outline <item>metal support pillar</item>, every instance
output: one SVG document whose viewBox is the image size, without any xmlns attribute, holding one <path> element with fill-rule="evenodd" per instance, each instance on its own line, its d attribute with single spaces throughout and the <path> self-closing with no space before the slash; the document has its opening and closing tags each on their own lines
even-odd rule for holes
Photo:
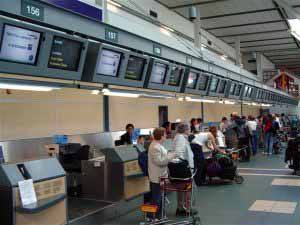
<svg viewBox="0 0 300 225">
<path fill-rule="evenodd" d="M 201 117 L 203 121 L 204 124 L 204 104 L 205 103 L 201 102 Z"/>
<path fill-rule="evenodd" d="M 241 102 L 241 116 L 243 116 L 243 102 Z"/>
<path fill-rule="evenodd" d="M 257 75 L 259 79 L 259 80 L 263 81 L 263 71 L 262 58 L 262 54 L 260 53 L 256 53 L 256 57 L 257 69 Z"/>
<path fill-rule="evenodd" d="M 103 118 L 104 124 L 103 122 L 104 128 L 104 132 L 109 132 L 110 130 L 110 125 L 109 121 L 110 123 L 109 110 L 109 96 L 105 95 L 103 97 Z M 104 85 L 104 88 L 108 88 L 108 85 Z"/>
<path fill-rule="evenodd" d="M 239 68 L 241 65 L 241 59 L 240 44 L 240 36 L 237 36 L 235 42 L 235 54 L 236 60 L 236 64 Z"/>
<path fill-rule="evenodd" d="M 194 43 L 195 47 L 201 51 L 201 24 L 200 13 L 200 9 L 199 7 L 201 6 L 196 6 L 197 16 L 194 22 Z"/>
</svg>

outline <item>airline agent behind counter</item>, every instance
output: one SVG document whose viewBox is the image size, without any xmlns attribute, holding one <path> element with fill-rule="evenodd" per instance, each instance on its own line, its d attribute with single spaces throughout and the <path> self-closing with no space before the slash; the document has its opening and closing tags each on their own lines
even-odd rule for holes
<svg viewBox="0 0 300 225">
<path fill-rule="evenodd" d="M 121 144 L 123 145 L 127 144 L 128 145 L 133 144 L 132 138 L 134 130 L 134 125 L 132 124 L 127 124 L 126 127 L 126 133 L 121 136 L 120 139 Z"/>
</svg>

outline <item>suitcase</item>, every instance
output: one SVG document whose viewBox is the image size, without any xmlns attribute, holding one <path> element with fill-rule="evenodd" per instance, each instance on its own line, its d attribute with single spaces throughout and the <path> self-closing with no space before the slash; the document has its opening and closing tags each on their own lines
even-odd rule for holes
<svg viewBox="0 0 300 225">
<path fill-rule="evenodd" d="M 236 173 L 237 167 L 235 165 L 231 165 L 233 166 L 224 167 L 221 173 L 220 178 L 225 179 L 234 180 L 235 175 L 236 177 Z"/>
</svg>

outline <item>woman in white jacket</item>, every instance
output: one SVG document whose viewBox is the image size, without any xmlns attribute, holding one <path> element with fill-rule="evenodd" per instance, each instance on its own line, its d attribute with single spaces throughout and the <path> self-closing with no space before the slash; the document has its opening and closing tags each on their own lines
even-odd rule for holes
<svg viewBox="0 0 300 225">
<path fill-rule="evenodd" d="M 154 141 L 150 144 L 148 154 L 148 169 L 150 184 L 151 195 L 152 203 L 158 206 L 159 210 L 160 213 L 161 209 L 161 201 L 162 199 L 160 185 L 160 177 L 167 175 L 167 166 L 169 162 L 176 158 L 176 153 L 174 152 L 168 152 L 162 145 L 166 138 L 166 133 L 164 128 L 156 128 L 153 133 Z"/>
<path fill-rule="evenodd" d="M 188 161 L 190 168 L 193 169 L 194 167 L 194 156 L 190 146 L 190 144 L 188 140 L 188 136 L 190 132 L 190 129 L 189 124 L 182 123 L 177 126 L 177 130 L 176 135 L 173 141 L 173 149 L 176 153 L 177 157 Z M 185 203 L 185 198 L 184 193 L 178 192 L 177 195 L 177 206 L 176 215 L 188 215 L 189 213 L 193 213 L 190 208 L 186 208 Z M 188 201 L 191 201 L 190 197 L 189 195 Z M 191 204 L 186 204 L 189 205 Z"/>
</svg>

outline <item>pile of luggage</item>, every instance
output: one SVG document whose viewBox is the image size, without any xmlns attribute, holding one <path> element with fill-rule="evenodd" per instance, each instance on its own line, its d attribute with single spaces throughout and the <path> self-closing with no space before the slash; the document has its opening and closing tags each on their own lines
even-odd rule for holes
<svg viewBox="0 0 300 225">
<path fill-rule="evenodd" d="M 298 135 L 298 137 L 291 139 L 288 142 L 288 146 L 286 150 L 285 157 L 285 162 L 289 164 L 289 168 L 294 170 L 297 175 L 300 175 L 300 138 Z"/>
<path fill-rule="evenodd" d="M 211 158 L 206 159 L 206 173 L 207 177 L 211 180 L 213 177 L 217 177 L 223 180 L 235 181 L 235 182 L 240 184 L 244 181 L 243 177 L 239 176 L 237 171 L 237 167 L 234 162 L 229 155 L 222 153 L 218 152 L 212 155 L 214 156 Z"/>
</svg>

